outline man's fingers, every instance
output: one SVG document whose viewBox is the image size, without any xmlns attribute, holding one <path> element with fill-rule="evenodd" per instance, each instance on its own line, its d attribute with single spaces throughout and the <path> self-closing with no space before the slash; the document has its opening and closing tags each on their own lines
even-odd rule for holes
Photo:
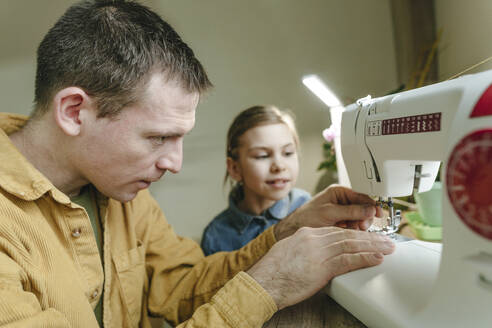
<svg viewBox="0 0 492 328">
<path fill-rule="evenodd" d="M 320 227 L 316 228 L 304 227 L 300 228 L 296 233 L 296 235 L 305 235 L 318 236 L 324 238 L 324 243 L 327 244 L 337 242 L 343 240 L 364 240 L 375 241 L 392 242 L 390 238 L 386 236 L 381 234 L 364 231 L 357 230 L 345 229 L 338 227 L 331 226 L 327 227 Z"/>
<path fill-rule="evenodd" d="M 393 253 L 395 246 L 392 240 L 388 237 L 380 234 L 354 230 L 340 229 L 330 231 L 325 235 L 319 237 L 323 239 L 321 245 L 327 249 L 327 257 L 334 257 L 344 253 L 373 252 L 385 254 L 389 254 Z"/>
<path fill-rule="evenodd" d="M 342 229 L 335 227 L 324 227 L 320 228 L 301 228 L 296 234 L 300 239 L 302 243 L 316 243 L 317 246 L 326 250 L 325 254 L 328 258 L 337 256 L 343 253 L 372 252 L 376 252 L 386 254 L 391 254 L 394 250 L 394 243 L 386 236 L 375 233 L 371 233 L 363 231 Z"/>
<path fill-rule="evenodd" d="M 383 210 L 381 206 L 377 205 L 376 208 L 376 215 L 374 216 L 379 217 L 380 217 L 380 218 L 384 216 L 384 214 Z"/>
<path fill-rule="evenodd" d="M 355 220 L 357 221 L 345 221 L 347 225 L 347 227 L 348 229 L 359 230 L 359 224 L 360 220 Z"/>
<path fill-rule="evenodd" d="M 326 202 L 348 205 L 351 204 L 362 204 L 375 205 L 376 201 L 367 195 L 362 193 L 359 193 L 349 188 L 341 186 L 332 185 L 331 187 L 327 188 L 325 192 L 322 192 Z"/>
<path fill-rule="evenodd" d="M 367 231 L 371 225 L 373 220 L 371 219 L 364 219 L 366 220 L 352 221 L 339 221 L 334 224 L 334 226 L 342 228 L 360 230 Z"/>
<path fill-rule="evenodd" d="M 344 254 L 350 254 L 370 252 L 377 253 L 387 254 L 391 254 L 394 250 L 394 243 L 390 241 L 378 240 L 365 240 L 345 239 L 340 241 L 330 244 L 324 247 L 326 251 L 328 257 L 335 257 Z"/>
<path fill-rule="evenodd" d="M 307 235 L 316 236 L 325 236 L 331 234 L 331 233 L 342 232 L 345 230 L 343 228 L 331 226 L 326 226 L 328 227 L 319 227 L 315 228 L 307 227 L 302 227 L 296 232 L 296 236 L 298 234 L 309 236 Z"/>
<path fill-rule="evenodd" d="M 386 254 L 392 254 L 395 248 L 395 245 L 389 237 L 376 233 L 363 231 L 342 229 L 344 230 L 333 231 L 324 237 L 324 247 L 326 247 L 328 252 L 327 256 L 336 256 L 345 253 L 372 252 Z"/>
<path fill-rule="evenodd" d="M 348 199 L 351 204 L 361 204 L 376 205 L 376 201 L 370 197 L 366 194 L 359 193 L 354 191 L 352 191 L 353 193 L 349 195 L 348 194 Z"/>
<path fill-rule="evenodd" d="M 369 229 L 372 224 L 373 221 L 372 218 L 370 219 L 363 220 L 358 222 L 360 231 L 361 230 L 363 230 L 365 231 Z"/>
<path fill-rule="evenodd" d="M 351 221 L 372 219 L 377 212 L 376 210 L 376 206 L 372 205 L 343 205 L 327 204 L 325 210 L 324 217 L 330 218 L 330 220 L 334 220 L 334 223 L 341 221 Z"/>
<path fill-rule="evenodd" d="M 331 278 L 348 272 L 363 268 L 377 265 L 383 262 L 383 256 L 381 253 L 373 252 L 365 252 L 361 253 L 349 254 L 346 253 L 336 256 L 326 263 L 330 266 Z"/>
<path fill-rule="evenodd" d="M 335 226 L 341 228 L 348 228 L 348 226 L 347 222 L 343 221 L 340 221 L 336 223 L 335 222 Z"/>
</svg>

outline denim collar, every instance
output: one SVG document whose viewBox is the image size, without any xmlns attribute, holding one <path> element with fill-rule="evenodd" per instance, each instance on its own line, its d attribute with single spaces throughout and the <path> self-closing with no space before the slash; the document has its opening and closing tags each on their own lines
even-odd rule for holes
<svg viewBox="0 0 492 328">
<path fill-rule="evenodd" d="M 276 202 L 269 208 L 259 215 L 254 215 L 246 213 L 240 210 L 237 206 L 236 201 L 231 192 L 229 196 L 229 211 L 233 214 L 229 216 L 230 225 L 237 229 L 240 234 L 242 234 L 252 221 L 256 218 L 263 220 L 270 219 L 275 219 L 279 220 L 285 218 L 289 212 L 291 192 L 287 196 L 280 200 Z"/>
</svg>

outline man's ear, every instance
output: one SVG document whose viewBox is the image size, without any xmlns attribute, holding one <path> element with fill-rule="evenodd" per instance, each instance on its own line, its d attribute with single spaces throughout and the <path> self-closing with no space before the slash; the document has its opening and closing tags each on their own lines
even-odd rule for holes
<svg viewBox="0 0 492 328">
<path fill-rule="evenodd" d="M 57 92 L 53 99 L 53 108 L 55 120 L 64 133 L 70 136 L 75 136 L 79 134 L 81 130 L 81 111 L 91 108 L 92 102 L 89 96 L 81 88 L 75 87 L 67 87 Z"/>
<path fill-rule="evenodd" d="M 237 182 L 241 182 L 242 180 L 242 175 L 240 165 L 238 162 L 230 157 L 227 157 L 227 163 L 226 161 L 227 166 L 227 170 L 230 177 Z"/>
</svg>

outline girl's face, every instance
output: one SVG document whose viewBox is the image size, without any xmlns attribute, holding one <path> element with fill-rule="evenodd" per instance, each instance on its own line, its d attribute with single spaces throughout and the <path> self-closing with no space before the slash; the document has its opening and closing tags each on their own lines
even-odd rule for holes
<svg viewBox="0 0 492 328">
<path fill-rule="evenodd" d="M 294 186 L 298 176 L 299 167 L 297 151 L 295 141 L 291 131 L 286 124 L 279 123 L 263 125 L 249 129 L 239 138 L 238 161 L 228 159 L 228 165 L 229 173 L 232 178 L 243 183 L 245 199 L 251 201 L 255 200 L 258 204 L 265 202 L 277 201 L 285 197 Z"/>
</svg>

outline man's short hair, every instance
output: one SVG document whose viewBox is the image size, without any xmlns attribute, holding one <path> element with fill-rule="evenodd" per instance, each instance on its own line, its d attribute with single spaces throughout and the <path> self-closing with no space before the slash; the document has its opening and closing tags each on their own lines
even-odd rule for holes
<svg viewBox="0 0 492 328">
<path fill-rule="evenodd" d="M 98 109 L 98 117 L 114 116 L 124 107 L 137 102 L 153 72 L 162 72 L 170 80 L 177 80 L 186 91 L 202 93 L 212 86 L 203 67 L 192 51 L 171 26 L 148 8 L 133 1 L 117 0 L 91 0 L 80 2 L 70 7 L 48 32 L 40 44 L 37 53 L 37 68 L 35 88 L 35 102 L 34 117 L 43 115 L 48 109 L 54 95 L 65 87 L 76 86 L 81 88 L 96 101 Z"/>
</svg>

